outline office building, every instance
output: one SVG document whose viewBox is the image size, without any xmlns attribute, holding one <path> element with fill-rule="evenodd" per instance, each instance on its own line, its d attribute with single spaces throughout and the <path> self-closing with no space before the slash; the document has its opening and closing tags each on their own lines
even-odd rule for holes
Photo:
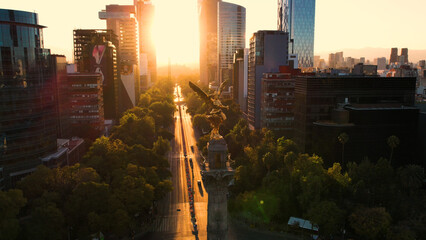
<svg viewBox="0 0 426 240">
<path fill-rule="evenodd" d="M 247 112 L 247 90 L 248 68 L 248 57 L 249 51 L 246 47 L 245 49 L 240 49 L 236 51 L 234 55 L 233 68 L 233 78 L 232 82 L 233 90 L 233 98 L 235 103 L 239 104 L 241 112 Z"/>
<path fill-rule="evenodd" d="M 290 53 L 298 54 L 299 66 L 301 68 L 312 68 L 314 60 L 314 42 L 315 20 L 315 0 L 278 0 L 278 30 L 288 32 L 289 34 L 289 43 L 290 41 L 289 49 Z"/>
<path fill-rule="evenodd" d="M 247 119 L 252 128 L 259 129 L 261 126 L 260 120 L 261 116 L 260 108 L 261 108 L 261 82 L 263 75 L 263 73 L 278 72 L 280 66 L 288 66 L 288 33 L 281 31 L 257 31 L 250 40 L 248 74 L 247 113 Z"/>
<path fill-rule="evenodd" d="M 200 83 L 205 86 L 209 86 L 209 83 L 216 82 L 218 81 L 217 70 L 218 63 L 217 62 L 218 20 L 218 3 L 222 0 L 198 0 L 199 27 L 200 41 Z"/>
<path fill-rule="evenodd" d="M 336 68 L 336 58 L 334 53 L 330 53 L 329 56 L 328 63 L 328 67 L 331 68 Z"/>
<path fill-rule="evenodd" d="M 392 64 L 397 63 L 398 61 L 398 48 L 391 48 L 391 53 L 389 63 Z"/>
<path fill-rule="evenodd" d="M 156 52 L 155 47 L 152 36 L 153 23 L 155 10 L 154 6 L 150 0 L 134 0 L 134 4 L 136 8 L 136 18 L 138 22 L 139 42 L 139 48 L 140 70 L 140 76 L 141 88 L 145 89 L 151 86 L 156 81 L 157 77 L 157 73 Z"/>
<path fill-rule="evenodd" d="M 43 26 L 39 25 L 37 13 L 3 9 L 0 9 L 0 63 L 0 163 L 0 189 L 11 187 L 20 179 L 35 170 L 40 163 L 40 158 L 45 155 L 56 150 L 56 139 L 57 135 L 56 128 L 57 123 L 53 85 L 51 60 L 50 50 L 43 47 Z"/>
<path fill-rule="evenodd" d="M 387 61 L 385 57 L 380 57 L 382 58 L 377 58 L 377 69 L 380 70 L 386 70 Z"/>
<path fill-rule="evenodd" d="M 119 81 L 120 77 L 118 69 L 117 52 L 116 47 L 119 43 L 117 37 L 112 30 L 85 29 L 74 30 L 74 46 L 75 62 L 79 73 L 101 73 L 102 79 L 104 109 L 105 119 L 117 120 L 121 117 L 120 106 L 128 106 L 131 105 L 131 101 L 126 91 L 123 82 Z M 121 111 L 125 111 L 125 107 L 121 107 Z"/>
<path fill-rule="evenodd" d="M 285 136 L 287 138 L 293 138 L 294 111 L 293 110 L 295 101 L 294 94 L 295 80 L 291 73 L 264 73 L 262 78 L 261 107 L 261 128 L 266 128 L 273 131 L 277 137 Z"/>
<path fill-rule="evenodd" d="M 399 61 L 403 64 L 407 64 L 409 63 L 408 58 L 408 48 L 402 48 L 401 51 L 401 61 Z"/>
<path fill-rule="evenodd" d="M 225 2 L 219 2 L 218 5 L 218 74 L 220 83 L 228 81 L 227 87 L 224 91 L 229 93 L 229 86 L 232 86 L 232 68 L 235 52 L 239 49 L 245 49 L 246 9 L 242 6 Z"/>
<path fill-rule="evenodd" d="M 107 5 L 105 10 L 99 12 L 99 18 L 105 20 L 106 20 L 107 29 L 111 30 L 119 37 L 118 56 L 119 61 L 118 64 L 120 79 L 124 87 L 119 94 L 122 95 L 122 93 L 127 94 L 129 102 L 123 100 L 119 107 L 119 111 L 122 112 L 135 106 L 139 98 L 140 93 L 139 54 L 139 42 L 138 23 L 135 14 L 135 6 L 131 5 Z"/>
<path fill-rule="evenodd" d="M 91 72 L 93 69 L 91 62 L 93 46 L 98 44 L 102 44 L 106 42 L 111 42 L 117 49 L 119 44 L 118 40 L 118 36 L 111 30 L 101 29 L 77 29 L 73 31 L 74 51 L 74 62 L 76 65 L 78 72 L 85 73 Z"/>
<path fill-rule="evenodd" d="M 385 140 L 392 135 L 396 136 L 402 141 L 394 157 L 399 161 L 414 162 L 414 156 L 415 136 L 417 127 L 418 111 L 414 106 L 415 78 L 399 78 L 340 76 L 330 77 L 317 77 L 301 77 L 296 79 L 295 95 L 296 99 L 295 124 L 295 140 L 303 152 L 320 154 L 324 158 L 328 167 L 335 161 L 340 163 L 342 151 L 341 146 L 337 139 L 338 135 L 344 132 L 348 134 L 350 139 L 345 146 L 345 161 L 360 161 L 367 157 L 375 162 L 380 157 L 389 157 L 389 147 Z"/>
<path fill-rule="evenodd" d="M 359 63 L 355 65 L 352 71 L 352 75 L 363 76 L 377 76 L 377 65 L 366 65 L 362 63 Z"/>
<path fill-rule="evenodd" d="M 104 129 L 104 108 L 103 99 L 102 76 L 100 73 L 68 73 L 68 80 L 70 91 L 71 112 L 70 114 L 71 124 L 75 135 L 78 130 L 93 129 L 95 133 L 94 135 L 99 135 Z"/>
</svg>

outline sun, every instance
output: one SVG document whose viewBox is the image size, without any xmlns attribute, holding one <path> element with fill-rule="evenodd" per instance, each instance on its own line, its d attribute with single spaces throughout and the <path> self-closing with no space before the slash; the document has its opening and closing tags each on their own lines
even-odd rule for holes
<svg viewBox="0 0 426 240">
<path fill-rule="evenodd" d="M 173 65 L 174 64 L 198 63 L 199 59 L 199 42 L 197 4 L 197 0 L 152 0 L 155 7 L 155 14 L 153 28 L 153 38 L 156 49 L 158 65 L 167 65 L 169 57 Z"/>
</svg>

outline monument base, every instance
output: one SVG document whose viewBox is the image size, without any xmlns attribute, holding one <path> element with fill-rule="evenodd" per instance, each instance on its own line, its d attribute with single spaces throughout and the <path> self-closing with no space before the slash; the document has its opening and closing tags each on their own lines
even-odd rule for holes
<svg viewBox="0 0 426 240">
<path fill-rule="evenodd" d="M 207 237 L 208 240 L 226 240 L 227 238 L 228 225 L 227 218 L 227 202 L 228 186 L 234 175 L 234 170 L 229 165 L 227 147 L 225 140 L 221 137 L 212 139 L 208 142 L 208 162 L 205 163 L 205 170 L 200 172 L 201 173 L 205 188 L 208 194 L 208 214 Z"/>
</svg>

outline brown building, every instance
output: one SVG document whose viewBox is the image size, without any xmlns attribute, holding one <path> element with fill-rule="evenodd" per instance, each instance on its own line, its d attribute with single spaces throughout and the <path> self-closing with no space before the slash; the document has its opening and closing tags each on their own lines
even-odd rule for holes
<svg viewBox="0 0 426 240">
<path fill-rule="evenodd" d="M 418 109 L 414 108 L 415 78 L 390 78 L 366 76 L 359 77 L 347 76 L 317 77 L 300 77 L 296 79 L 295 94 L 296 101 L 295 112 L 295 140 L 303 152 L 316 153 L 324 158 L 326 165 L 330 166 L 334 162 L 340 162 L 342 153 L 342 147 L 337 138 L 343 131 L 349 135 L 349 140 L 345 145 L 345 161 L 360 161 L 367 157 L 375 162 L 381 157 L 389 158 L 389 147 L 385 141 L 389 136 L 394 135 L 400 139 L 400 144 L 395 152 L 393 164 L 398 165 L 417 161 L 414 156 L 418 116 Z"/>
<path fill-rule="evenodd" d="M 278 136 L 284 136 L 287 138 L 293 138 L 294 111 L 293 111 L 295 100 L 294 94 L 295 82 L 295 78 L 289 73 L 264 73 L 262 80 L 261 107 L 261 128 L 267 128 L 273 131 Z"/>
<path fill-rule="evenodd" d="M 71 74 L 68 74 L 68 79 L 70 90 L 71 113 L 70 114 L 71 124 L 75 133 L 77 131 L 91 130 L 92 129 L 99 133 L 103 131 L 104 121 L 103 92 L 101 81 L 101 75 L 97 73 L 75 73 Z M 98 136 L 90 136 L 94 138 Z M 84 133 L 90 135 L 90 133 Z"/>
<path fill-rule="evenodd" d="M 391 50 L 390 61 L 389 59 L 389 64 L 396 63 L 398 62 L 398 48 L 392 48 Z"/>
</svg>

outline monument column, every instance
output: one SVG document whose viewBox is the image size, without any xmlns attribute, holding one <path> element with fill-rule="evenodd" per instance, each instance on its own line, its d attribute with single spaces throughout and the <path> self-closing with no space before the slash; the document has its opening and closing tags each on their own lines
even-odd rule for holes
<svg viewBox="0 0 426 240">
<path fill-rule="evenodd" d="M 207 240 L 226 240 L 227 238 L 228 223 L 227 218 L 227 200 L 228 186 L 234 175 L 233 169 L 229 166 L 227 144 L 223 137 L 218 135 L 212 137 L 207 146 L 208 150 L 207 162 L 205 164 L 205 170 L 201 171 L 202 176 L 205 188 L 208 193 L 208 212 L 207 235 Z"/>
</svg>

